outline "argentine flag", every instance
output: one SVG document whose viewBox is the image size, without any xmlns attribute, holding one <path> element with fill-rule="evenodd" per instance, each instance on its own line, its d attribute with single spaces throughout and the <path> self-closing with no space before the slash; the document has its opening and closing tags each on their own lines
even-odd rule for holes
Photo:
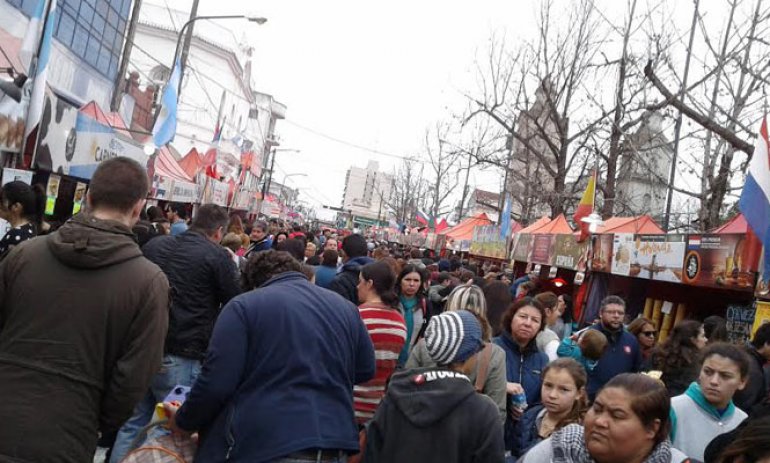
<svg viewBox="0 0 770 463">
<path fill-rule="evenodd" d="M 156 147 L 160 148 L 173 140 L 175 136 L 177 123 L 177 107 L 181 69 L 180 62 L 177 58 L 172 73 L 164 89 L 161 100 L 161 110 L 153 129 L 153 141 Z"/>
<path fill-rule="evenodd" d="M 32 59 L 37 52 L 41 36 L 41 29 L 43 24 L 45 8 L 47 0 L 38 0 L 37 6 L 30 19 L 19 53 L 19 57 L 21 58 L 22 64 L 27 66 L 26 70 L 28 73 L 32 64 Z"/>
<path fill-rule="evenodd" d="M 756 236 L 762 241 L 765 250 L 764 269 L 764 278 L 766 282 L 770 275 L 770 157 L 767 120 L 765 116 L 762 122 L 755 149 L 749 164 L 747 175 L 739 203 L 739 208 Z"/>
<path fill-rule="evenodd" d="M 35 67 L 31 93 L 25 128 L 25 140 L 40 121 L 44 107 L 47 76 L 47 71 L 51 52 L 52 44 L 53 29 L 56 22 L 56 16 L 57 0 L 50 0 L 49 13 L 44 26 L 37 63 Z M 30 23 L 29 28 L 25 37 L 23 46 L 27 44 L 28 39 L 34 42 L 33 32 L 40 29 L 33 22 L 40 22 L 43 15 L 43 5 L 46 0 L 41 0 L 35 14 L 40 14 L 37 19 L 33 18 Z"/>
</svg>

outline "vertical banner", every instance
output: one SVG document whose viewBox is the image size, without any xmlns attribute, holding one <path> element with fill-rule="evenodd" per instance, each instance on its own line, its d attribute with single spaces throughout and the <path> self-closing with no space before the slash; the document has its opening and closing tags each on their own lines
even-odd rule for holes
<svg viewBox="0 0 770 463">
<path fill-rule="evenodd" d="M 50 174 L 46 190 L 46 200 L 45 215 L 53 215 L 55 207 L 56 200 L 58 195 L 61 177 L 55 174 Z"/>
<path fill-rule="evenodd" d="M 80 212 L 82 207 L 82 203 L 85 197 L 87 186 L 87 184 L 78 181 L 75 191 L 73 201 L 73 210 L 72 214 L 74 215 Z"/>
</svg>

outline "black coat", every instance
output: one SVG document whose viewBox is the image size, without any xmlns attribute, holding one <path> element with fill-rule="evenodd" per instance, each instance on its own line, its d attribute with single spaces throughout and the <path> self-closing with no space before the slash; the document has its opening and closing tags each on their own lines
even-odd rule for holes
<svg viewBox="0 0 770 463">
<path fill-rule="evenodd" d="M 192 359 L 203 360 L 216 319 L 223 305 L 240 293 L 236 267 L 226 250 L 196 231 L 189 230 L 179 235 L 157 237 L 148 242 L 143 248 L 144 256 L 160 267 L 166 275 L 171 286 L 172 296 L 168 334 L 166 338 L 165 349 L 166 353 Z"/>
<path fill-rule="evenodd" d="M 360 305 L 358 298 L 357 287 L 359 280 L 359 274 L 362 267 L 370 263 L 374 262 L 374 260 L 365 256 L 350 259 L 344 264 L 339 272 L 331 282 L 329 289 L 339 294 L 357 306 Z"/>
<path fill-rule="evenodd" d="M 749 414 L 752 408 L 768 397 L 768 385 L 766 382 L 763 368 L 766 361 L 762 355 L 753 347 L 748 347 L 747 352 L 752 360 L 749 366 L 748 380 L 744 389 L 737 391 L 733 398 L 734 405 Z"/>
</svg>

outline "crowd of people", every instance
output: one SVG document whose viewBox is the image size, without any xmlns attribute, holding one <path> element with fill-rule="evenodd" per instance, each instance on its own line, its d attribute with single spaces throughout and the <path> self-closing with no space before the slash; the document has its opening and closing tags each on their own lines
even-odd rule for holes
<svg viewBox="0 0 770 463">
<path fill-rule="evenodd" d="M 750 463 L 770 460 L 770 371 L 770 323 L 760 327 L 747 347 L 727 343 L 724 319 L 681 320 L 661 344 L 654 321 L 631 316 L 624 298 L 610 294 L 600 302 L 597 320 L 583 326 L 572 315 L 570 294 L 558 294 L 530 275 L 515 279 L 503 269 L 368 238 L 361 234 L 314 230 L 267 220 L 244 225 L 242 218 L 210 203 L 199 206 L 191 220 L 184 205 L 144 207 L 148 186 L 145 170 L 132 160 L 117 158 L 103 162 L 93 175 L 84 210 L 52 233 L 43 232 L 39 202 L 33 188 L 9 184 L 0 193 L 0 213 L 12 223 L 0 264 L 0 396 L 0 462 L 91 462 L 97 446 L 109 448 L 108 462 L 130 461 L 145 444 L 166 433 L 197 445 L 195 462 L 571 462 L 678 463 L 687 461 Z M 179 385 L 191 387 L 181 406 L 165 404 L 166 427 L 146 433 L 159 404 Z"/>
</svg>

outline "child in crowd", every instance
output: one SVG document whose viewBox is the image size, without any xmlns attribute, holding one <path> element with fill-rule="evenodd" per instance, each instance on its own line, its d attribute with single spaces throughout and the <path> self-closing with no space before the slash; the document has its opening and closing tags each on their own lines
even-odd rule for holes
<svg viewBox="0 0 770 463">
<path fill-rule="evenodd" d="M 544 370 L 541 391 L 542 403 L 528 409 L 516 426 L 516 438 L 515 445 L 511 452 L 513 456 L 519 457 L 536 444 L 549 437 L 556 431 L 569 424 L 582 424 L 584 415 L 587 409 L 587 397 L 585 389 L 587 381 L 587 375 L 584 367 L 573 358 L 560 358 L 548 364 Z"/>
<path fill-rule="evenodd" d="M 593 329 L 584 329 L 563 340 L 557 350 L 558 357 L 566 357 L 574 359 L 584 367 L 587 372 L 591 372 L 596 366 L 607 346 L 608 342 L 606 336 L 600 331 Z"/>
</svg>

